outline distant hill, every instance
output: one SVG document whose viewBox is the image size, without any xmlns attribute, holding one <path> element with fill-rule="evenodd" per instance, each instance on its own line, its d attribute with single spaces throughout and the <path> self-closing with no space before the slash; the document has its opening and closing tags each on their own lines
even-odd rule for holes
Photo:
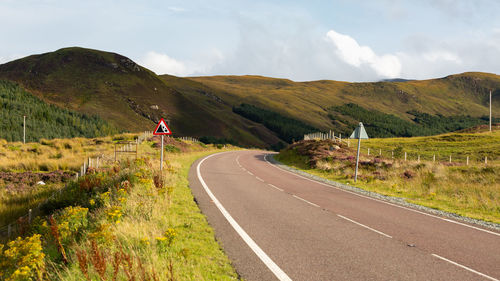
<svg viewBox="0 0 500 281">
<path fill-rule="evenodd" d="M 351 83 L 327 80 L 302 82 L 258 76 L 219 76 L 182 78 L 169 75 L 157 75 L 122 55 L 95 50 L 74 47 L 61 49 L 54 52 L 31 56 L 0 65 L 0 79 L 13 81 L 45 101 L 58 106 L 90 115 L 98 115 L 119 130 L 136 131 L 152 130 L 161 116 L 167 119 L 174 135 L 200 137 L 206 140 L 233 142 L 249 146 L 279 148 L 286 142 L 297 139 L 305 132 L 312 130 L 330 130 L 347 133 L 360 121 L 367 123 L 367 127 L 381 137 L 429 134 L 484 124 L 488 111 L 489 89 L 493 90 L 493 111 L 496 118 L 500 117 L 500 76 L 486 73 L 464 73 L 437 79 L 394 82 Z"/>
<path fill-rule="evenodd" d="M 138 65 L 126 57 L 113 53 L 75 47 L 61 49 L 54 52 L 31 56 L 0 65 L 0 79 L 15 81 L 45 101 L 66 108 L 92 115 L 96 114 L 110 122 L 118 129 L 130 131 L 139 131 L 152 130 L 161 117 L 168 119 L 169 125 L 176 136 L 210 136 L 232 139 L 239 143 L 263 147 L 280 142 L 279 138 L 264 126 L 232 113 L 232 107 L 211 95 L 209 89 L 184 94 L 171 87 L 152 72 Z M 185 85 L 196 83 L 186 79 Z"/>
<path fill-rule="evenodd" d="M 489 90 L 493 89 L 493 111 L 495 117 L 500 118 L 500 76 L 486 73 L 463 73 L 438 79 L 407 81 L 403 83 L 391 82 L 352 83 L 326 80 L 306 82 L 295 82 L 285 79 L 279 79 L 257 76 L 227 76 L 191 77 L 190 79 L 218 91 L 221 98 L 235 105 L 242 103 L 249 104 L 278 112 L 283 115 L 300 120 L 314 127 L 324 130 L 332 129 L 338 132 L 350 131 L 357 122 L 362 121 L 361 116 L 347 116 L 331 108 L 349 104 L 355 104 L 367 110 L 393 115 L 400 119 L 414 123 L 415 113 L 424 113 L 434 117 L 441 115 L 447 117 L 471 116 L 480 119 L 489 113 Z M 341 118 L 351 122 L 340 122 Z"/>
</svg>

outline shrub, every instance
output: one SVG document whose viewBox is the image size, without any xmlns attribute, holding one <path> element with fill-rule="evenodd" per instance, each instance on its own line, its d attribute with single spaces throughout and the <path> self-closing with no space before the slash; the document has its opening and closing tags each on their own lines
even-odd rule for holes
<svg viewBox="0 0 500 281">
<path fill-rule="evenodd" d="M 42 243 L 39 234 L 34 234 L 33 236 L 24 238 L 19 237 L 15 240 L 8 243 L 6 250 L 3 250 L 3 245 L 0 244 L 0 279 L 5 280 L 31 280 L 36 279 L 41 280 L 45 269 L 44 259 L 45 255 L 42 251 Z"/>
</svg>

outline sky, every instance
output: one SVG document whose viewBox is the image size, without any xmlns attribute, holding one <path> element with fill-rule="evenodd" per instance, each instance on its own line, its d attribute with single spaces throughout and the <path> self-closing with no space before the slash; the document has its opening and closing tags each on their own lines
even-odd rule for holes
<svg viewBox="0 0 500 281">
<path fill-rule="evenodd" d="M 61 48 L 76 46 L 118 53 L 128 57 L 158 74 L 170 74 L 178 76 L 231 75 L 260 75 L 302 81 L 325 79 L 358 82 L 395 78 L 416 79 L 429 79 L 470 71 L 500 73 L 500 0 L 308 0 L 245 1 L 241 0 L 148 1 L 116 0 L 0 0 L 0 64 L 29 55 L 54 51 Z"/>
</svg>

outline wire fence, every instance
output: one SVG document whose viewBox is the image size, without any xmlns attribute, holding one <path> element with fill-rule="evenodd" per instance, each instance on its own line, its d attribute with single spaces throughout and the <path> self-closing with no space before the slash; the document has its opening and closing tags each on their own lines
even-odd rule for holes
<svg viewBox="0 0 500 281">
<path fill-rule="evenodd" d="M 133 152 L 137 154 L 138 145 L 152 136 L 152 131 L 146 131 L 141 134 L 138 137 L 134 142 L 130 142 L 122 143 L 117 146 L 115 145 L 115 156 L 102 154 L 97 157 L 90 157 L 85 160 L 80 168 L 80 171 L 75 174 L 75 180 L 85 175 L 91 169 L 98 169 L 99 167 L 103 167 L 111 165 L 117 161 L 116 152 L 120 151 L 119 153 L 132 151 L 135 145 L 135 149 Z M 64 187 L 61 188 L 35 207 L 28 210 L 26 214 L 21 216 L 9 223 L 1 227 L 0 228 L 0 238 L 6 239 L 10 240 L 13 236 L 13 235 L 22 234 L 28 229 L 34 218 L 43 214 L 42 208 L 46 203 L 55 198 L 68 188 L 68 183 L 66 183 Z"/>
<path fill-rule="evenodd" d="M 442 163 L 446 164 L 461 165 L 468 166 L 474 164 L 499 164 L 498 159 L 490 155 L 480 154 L 472 154 L 468 155 L 460 154 L 447 154 L 440 152 L 433 153 L 430 151 L 422 151 L 422 153 L 405 151 L 400 147 L 388 150 L 379 148 L 369 147 L 366 144 L 361 147 L 361 152 L 366 156 L 371 156 L 375 157 L 378 156 L 408 162 L 421 162 L 425 161 Z M 304 140 L 331 140 L 343 143 L 350 147 L 351 140 L 347 138 L 343 139 L 340 133 L 337 137 L 334 132 L 331 130 L 328 132 L 318 132 L 304 135 Z M 353 140 L 353 143 L 357 143 L 357 140 Z"/>
</svg>

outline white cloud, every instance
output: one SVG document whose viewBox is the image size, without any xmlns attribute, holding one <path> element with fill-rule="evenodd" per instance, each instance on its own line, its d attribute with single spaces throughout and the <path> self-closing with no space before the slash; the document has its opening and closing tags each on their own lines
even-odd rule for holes
<svg viewBox="0 0 500 281">
<path fill-rule="evenodd" d="M 188 67 L 185 63 L 172 58 L 165 54 L 162 54 L 152 51 L 146 54 L 144 58 L 139 61 L 145 67 L 153 71 L 158 74 L 169 74 L 179 76 L 186 76 L 192 74 L 194 71 Z"/>
<path fill-rule="evenodd" d="M 451 52 L 447 51 L 430 51 L 432 52 L 427 52 L 422 55 L 422 57 L 426 60 L 430 62 L 435 62 L 444 61 L 453 62 L 457 64 L 461 64 L 462 60 L 455 54 Z"/>
<path fill-rule="evenodd" d="M 326 35 L 327 39 L 332 42 L 336 49 L 335 52 L 344 62 L 358 68 L 366 64 L 375 71 L 378 75 L 393 78 L 400 76 L 402 66 L 397 56 L 391 54 L 387 54 L 380 56 L 374 53 L 370 47 L 366 46 L 360 46 L 356 40 L 348 35 L 341 34 L 333 30 L 329 30 Z"/>
</svg>

